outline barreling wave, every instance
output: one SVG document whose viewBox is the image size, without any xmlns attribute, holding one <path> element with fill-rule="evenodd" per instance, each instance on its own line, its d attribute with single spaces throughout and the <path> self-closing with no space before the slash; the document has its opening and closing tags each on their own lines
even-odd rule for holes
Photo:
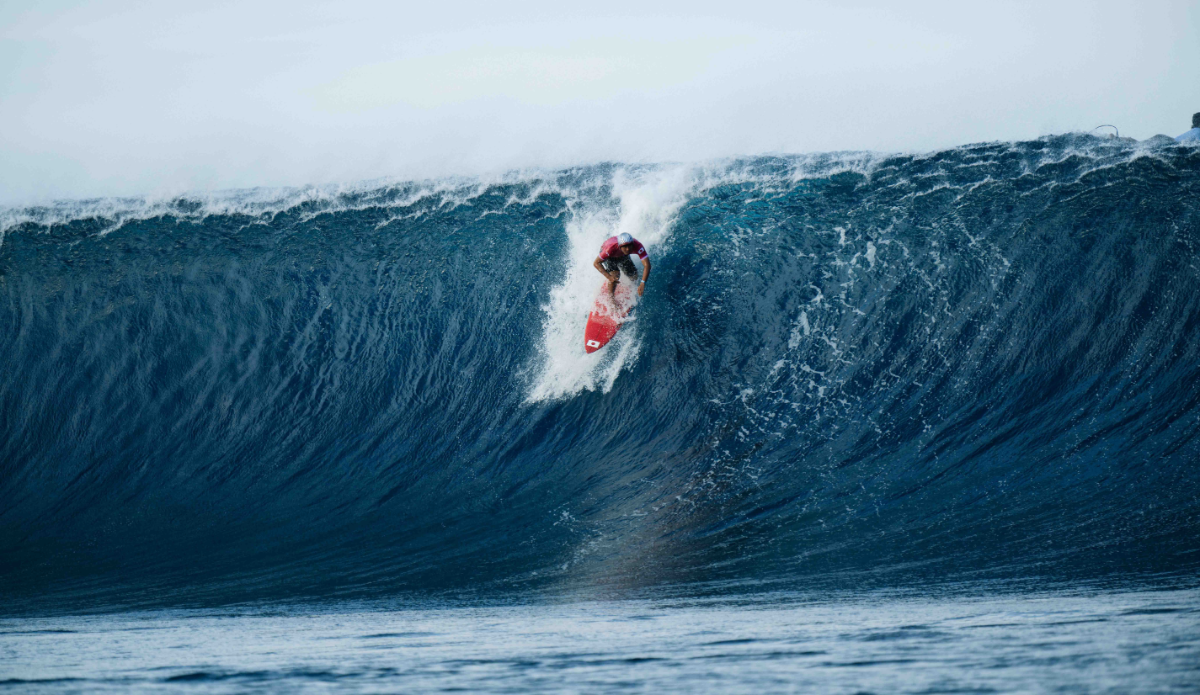
<svg viewBox="0 0 1200 695">
<path fill-rule="evenodd" d="M 1188 574 L 1200 566 L 1200 148 L 1063 135 L 1026 143 L 978 145 L 918 156 L 846 155 L 760 157 L 696 166 L 597 166 L 484 180 L 383 183 L 340 189 L 243 192 L 205 198 L 90 201 L 0 212 L 0 588 L 14 601 L 226 601 L 287 596 L 352 596 L 438 589 L 595 591 L 727 583 L 780 586 L 932 580 L 960 576 Z M 624 230 L 647 243 L 655 268 L 638 314 L 602 352 L 584 354 L 581 328 L 600 278 L 589 265 L 602 239 Z"/>
</svg>

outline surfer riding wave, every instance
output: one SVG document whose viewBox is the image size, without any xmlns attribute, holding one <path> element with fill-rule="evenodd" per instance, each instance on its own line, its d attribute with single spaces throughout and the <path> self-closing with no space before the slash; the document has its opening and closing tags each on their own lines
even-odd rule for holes
<svg viewBox="0 0 1200 695">
<path fill-rule="evenodd" d="M 615 291 L 622 273 L 636 280 L 637 274 L 631 255 L 635 252 L 641 260 L 643 268 L 641 280 L 637 288 L 638 297 L 643 295 L 646 282 L 650 274 L 651 264 L 645 247 L 628 233 L 623 233 L 618 236 L 611 237 L 602 244 L 600 252 L 593 264 L 596 269 L 609 280 L 610 285 L 609 290 L 611 295 L 615 296 Z"/>
</svg>

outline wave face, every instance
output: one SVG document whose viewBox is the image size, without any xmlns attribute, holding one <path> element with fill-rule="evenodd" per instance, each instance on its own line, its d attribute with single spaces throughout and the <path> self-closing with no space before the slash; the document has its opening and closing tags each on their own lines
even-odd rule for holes
<svg viewBox="0 0 1200 695">
<path fill-rule="evenodd" d="M 499 179 L 392 184 L 333 190 L 251 191 L 213 198 L 91 201 L 4 212 L 0 260 L 0 587 L 12 600 L 238 600 L 292 596 L 362 596 L 437 589 L 614 591 L 659 586 L 870 584 L 987 576 L 1187 575 L 1200 565 L 1200 148 L 1065 136 L 1024 143 L 970 146 L 923 156 L 841 155 L 755 158 L 698 166 L 601 166 Z M 589 264 L 603 238 L 624 230 L 646 243 L 655 267 L 639 312 L 606 349 L 586 356 L 580 336 L 599 278 Z"/>
</svg>

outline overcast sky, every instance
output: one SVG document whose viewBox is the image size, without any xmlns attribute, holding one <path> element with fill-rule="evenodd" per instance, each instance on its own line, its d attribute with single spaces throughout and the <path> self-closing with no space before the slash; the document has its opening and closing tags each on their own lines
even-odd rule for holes
<svg viewBox="0 0 1200 695">
<path fill-rule="evenodd" d="M 193 190 L 348 182 L 384 176 L 423 177 L 610 161 L 687 161 L 742 154 L 844 150 L 923 151 L 981 141 L 1022 139 L 1114 123 L 1128 136 L 1178 135 L 1200 108 L 1200 2 L 895 3 L 891 2 L 603 2 L 583 10 L 564 2 L 331 2 L 80 2 L 8 0 L 0 5 L 0 205 L 99 195 L 169 195 Z"/>
</svg>

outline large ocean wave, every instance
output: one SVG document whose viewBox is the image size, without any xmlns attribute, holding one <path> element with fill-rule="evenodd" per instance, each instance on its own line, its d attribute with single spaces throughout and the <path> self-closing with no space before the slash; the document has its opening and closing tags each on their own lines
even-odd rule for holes
<svg viewBox="0 0 1200 695">
<path fill-rule="evenodd" d="M 987 576 L 1181 575 L 1200 566 L 1200 148 L 1062 135 L 1027 143 L 974 145 L 931 154 L 758 157 L 699 165 L 603 165 L 482 180 L 379 182 L 338 189 L 256 191 L 163 200 L 98 200 L 0 211 L 0 585 L 11 601 L 227 601 L 288 596 L 358 596 L 441 589 L 481 591 L 626 591 L 649 587 L 858 585 Z M 601 278 L 589 265 L 602 239 L 624 230 L 646 243 L 655 266 L 640 310 L 605 350 L 585 355 L 582 324 Z"/>
</svg>

